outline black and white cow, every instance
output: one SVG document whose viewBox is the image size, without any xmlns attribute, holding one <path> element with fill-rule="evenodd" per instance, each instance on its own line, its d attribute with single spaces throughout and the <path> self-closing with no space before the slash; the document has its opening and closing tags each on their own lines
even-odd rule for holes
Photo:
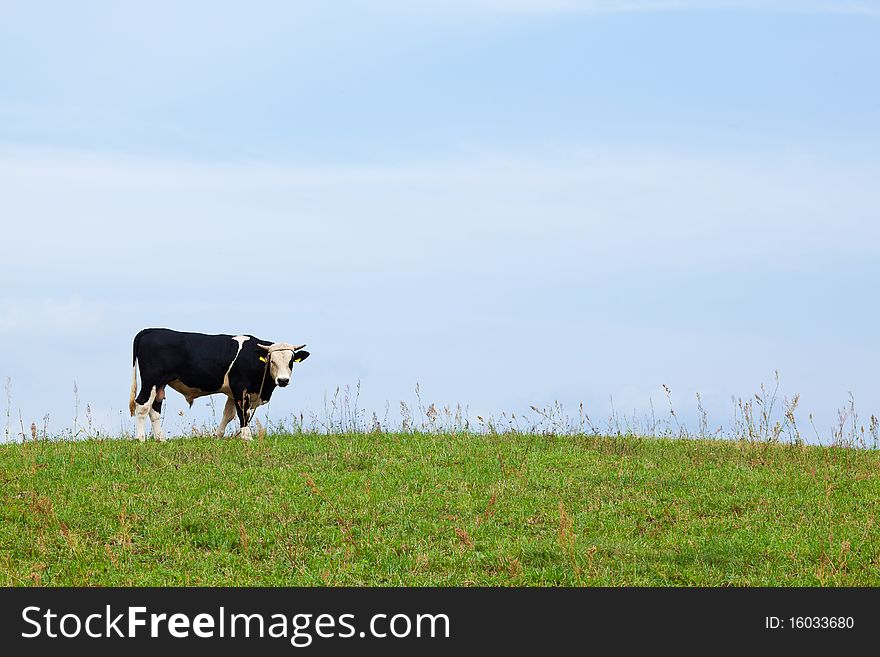
<svg viewBox="0 0 880 657">
<path fill-rule="evenodd" d="M 142 442 L 146 439 L 146 416 L 150 416 L 154 437 L 164 441 L 160 415 L 166 385 L 181 393 L 191 406 L 194 398 L 223 392 L 228 398 L 216 435 L 222 437 L 229 422 L 237 415 L 241 426 L 241 438 L 251 440 L 248 423 L 257 407 L 268 402 L 276 386 L 286 387 L 290 380 L 294 363 L 303 362 L 309 355 L 302 345 L 296 346 L 286 343 L 274 343 L 248 335 L 209 335 L 177 331 L 161 328 L 149 328 L 139 332 L 133 340 L 133 369 L 129 409 L 136 418 L 136 438 Z M 141 377 L 140 391 L 136 396 L 138 369 Z"/>
</svg>

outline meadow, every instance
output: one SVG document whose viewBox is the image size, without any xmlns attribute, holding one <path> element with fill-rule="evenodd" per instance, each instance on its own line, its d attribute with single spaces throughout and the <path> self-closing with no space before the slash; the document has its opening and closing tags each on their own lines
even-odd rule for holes
<svg viewBox="0 0 880 657">
<path fill-rule="evenodd" d="M 38 437 L 0 446 L 0 584 L 19 586 L 242 585 L 315 586 L 866 586 L 880 586 L 880 450 L 761 440 L 639 437 L 492 431 L 376 431 L 349 432 L 261 432 L 253 442 L 195 436 L 145 444 L 118 439 L 54 440 Z"/>
</svg>

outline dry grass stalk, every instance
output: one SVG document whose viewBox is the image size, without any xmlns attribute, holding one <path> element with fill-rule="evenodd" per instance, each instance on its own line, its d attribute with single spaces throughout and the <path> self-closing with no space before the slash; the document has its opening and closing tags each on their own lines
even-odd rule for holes
<svg viewBox="0 0 880 657">
<path fill-rule="evenodd" d="M 474 543 L 472 539 L 469 535 L 467 531 L 463 529 L 458 527 L 454 527 L 454 530 L 462 545 L 469 549 L 473 549 Z"/>
</svg>

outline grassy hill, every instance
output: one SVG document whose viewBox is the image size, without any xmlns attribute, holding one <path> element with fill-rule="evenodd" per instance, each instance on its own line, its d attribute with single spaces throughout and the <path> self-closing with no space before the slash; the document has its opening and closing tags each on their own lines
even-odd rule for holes
<svg viewBox="0 0 880 657">
<path fill-rule="evenodd" d="M 507 434 L 267 435 L 249 444 L 230 439 L 188 438 L 143 444 L 128 441 L 28 442 L 0 446 L 0 585 L 450 585 L 880 585 L 880 451 L 743 442 Z"/>
</svg>

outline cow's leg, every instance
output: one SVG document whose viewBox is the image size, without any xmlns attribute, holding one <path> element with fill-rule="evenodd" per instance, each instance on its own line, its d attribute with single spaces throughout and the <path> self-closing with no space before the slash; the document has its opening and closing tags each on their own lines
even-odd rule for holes
<svg viewBox="0 0 880 657">
<path fill-rule="evenodd" d="M 236 402 L 235 407 L 240 424 L 240 433 L 242 440 L 249 441 L 252 439 L 250 429 L 247 422 L 248 416 L 248 396 L 246 391 L 241 400 Z"/>
<path fill-rule="evenodd" d="M 157 395 L 156 386 L 152 386 L 147 394 L 147 390 L 144 386 L 135 401 L 136 434 L 135 438 L 143 443 L 146 439 L 146 418 L 150 411 Z"/>
<path fill-rule="evenodd" d="M 149 413 L 154 437 L 160 442 L 165 441 L 165 435 L 161 425 L 161 410 L 163 401 L 165 397 L 165 386 L 163 385 L 157 389 L 154 401 L 150 407 Z"/>
<path fill-rule="evenodd" d="M 223 437 L 226 428 L 228 424 L 236 415 L 236 405 L 234 400 L 232 397 L 228 397 L 223 411 L 223 415 L 216 431 L 216 436 L 219 438 Z"/>
</svg>

